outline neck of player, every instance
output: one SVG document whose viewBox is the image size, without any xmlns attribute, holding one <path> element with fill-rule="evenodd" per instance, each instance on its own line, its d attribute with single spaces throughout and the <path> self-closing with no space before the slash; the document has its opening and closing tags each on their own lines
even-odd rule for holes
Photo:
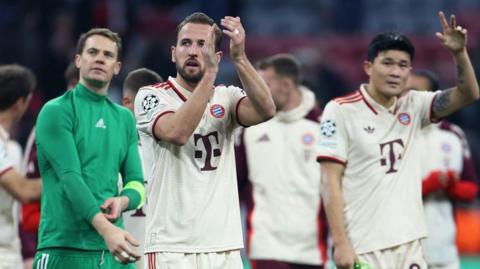
<svg viewBox="0 0 480 269">
<path fill-rule="evenodd" d="M 302 97 L 301 90 L 297 87 L 290 91 L 288 100 L 286 104 L 282 109 L 282 111 L 289 111 L 297 107 L 301 104 L 302 100 Z"/>
<path fill-rule="evenodd" d="M 389 108 L 394 104 L 395 100 L 398 97 L 394 96 L 389 96 L 381 93 L 381 91 L 373 85 L 372 84 L 368 84 L 366 88 L 367 91 L 370 96 L 379 104 L 388 109 Z"/>
</svg>

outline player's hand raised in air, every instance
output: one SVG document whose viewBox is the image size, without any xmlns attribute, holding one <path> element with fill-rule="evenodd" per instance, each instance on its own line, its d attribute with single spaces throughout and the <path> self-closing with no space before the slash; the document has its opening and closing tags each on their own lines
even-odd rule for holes
<svg viewBox="0 0 480 269">
<path fill-rule="evenodd" d="M 202 56 L 204 57 L 205 61 L 205 70 L 208 72 L 212 72 L 217 73 L 218 71 L 218 67 L 219 59 L 216 53 L 215 46 L 215 41 L 216 37 L 215 32 L 218 26 L 214 23 L 210 28 L 204 44 L 201 49 Z"/>
<path fill-rule="evenodd" d="M 358 258 L 350 244 L 351 243 L 343 243 L 345 244 L 341 244 L 335 245 L 334 252 L 334 260 L 335 264 L 338 269 L 352 269 L 354 266 L 355 262 L 358 262 Z"/>
<path fill-rule="evenodd" d="M 450 16 L 450 23 L 448 23 L 444 14 L 441 10 L 438 14 L 439 15 L 440 23 L 443 29 L 443 33 L 437 32 L 436 35 L 442 43 L 452 54 L 456 54 L 461 52 L 466 49 L 467 39 L 467 30 L 458 25 L 457 26 L 455 14 Z"/>
<path fill-rule="evenodd" d="M 225 34 L 230 37 L 230 57 L 234 62 L 242 59 L 245 55 L 245 37 L 246 39 L 245 31 L 242 25 L 239 17 L 225 16 L 221 21 L 221 25 L 225 28 L 221 31 Z"/>
</svg>

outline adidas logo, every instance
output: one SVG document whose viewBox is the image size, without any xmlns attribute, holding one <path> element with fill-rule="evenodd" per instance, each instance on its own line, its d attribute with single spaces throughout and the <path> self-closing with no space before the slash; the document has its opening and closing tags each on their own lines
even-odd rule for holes
<svg viewBox="0 0 480 269">
<path fill-rule="evenodd" d="M 266 142 L 270 141 L 270 139 L 267 134 L 263 134 L 260 138 L 257 139 L 257 142 Z"/>
<path fill-rule="evenodd" d="M 366 132 L 370 134 L 374 132 L 375 130 L 376 129 L 370 126 L 365 127 L 363 128 Z"/>
<path fill-rule="evenodd" d="M 97 128 L 101 128 L 106 129 L 106 126 L 104 122 L 103 118 L 100 118 L 97 122 L 95 126 Z"/>
</svg>

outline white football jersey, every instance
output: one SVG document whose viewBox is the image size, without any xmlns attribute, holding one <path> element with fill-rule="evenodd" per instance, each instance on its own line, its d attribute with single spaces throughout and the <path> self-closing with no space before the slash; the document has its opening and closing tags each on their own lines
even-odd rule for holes
<svg viewBox="0 0 480 269">
<path fill-rule="evenodd" d="M 254 259 L 264 259 L 312 265 L 321 265 L 326 258 L 326 231 L 322 230 L 325 219 L 320 219 L 320 170 L 316 158 L 316 143 L 320 140 L 319 127 L 319 109 L 315 109 L 315 98 L 313 92 L 305 89 L 302 92 L 302 103 L 297 107 L 287 112 L 279 112 L 269 121 L 244 129 L 243 138 L 243 143 L 246 159 L 248 178 L 253 187 L 253 208 L 249 213 L 249 258 Z M 315 117 L 310 119 L 310 114 Z M 240 162 L 246 162 L 236 159 Z"/>
<path fill-rule="evenodd" d="M 345 229 L 355 251 L 360 254 L 392 247 L 427 236 L 423 210 L 421 187 L 422 176 L 419 165 L 421 158 L 418 138 L 421 134 L 421 128 L 430 123 L 431 107 L 436 93 L 411 91 L 403 97 L 396 99 L 394 105 L 388 109 L 375 102 L 366 91 L 366 85 L 362 85 L 359 90 L 347 96 L 330 101 L 324 110 L 320 130 L 321 136 L 318 160 L 330 160 L 346 165 L 341 183 L 344 211 Z"/>
<path fill-rule="evenodd" d="M 422 241 L 425 253 L 425 258 L 429 264 L 446 264 L 459 262 L 458 254 L 455 242 L 456 232 L 456 227 L 453 213 L 454 210 L 452 202 L 445 192 L 436 192 L 424 197 L 424 207 L 429 235 L 426 239 Z M 456 133 L 446 130 L 442 130 L 438 124 L 433 124 L 424 129 L 423 134 L 423 156 L 422 163 L 423 177 L 428 176 L 433 170 L 442 171 L 453 170 L 462 175 L 464 159 L 464 154 L 470 154 L 468 148 L 464 150 L 462 141 Z"/>
<path fill-rule="evenodd" d="M 18 232 L 18 215 L 19 217 L 18 205 L 16 201 L 7 191 L 0 187 L 0 259 L 7 259 L 11 261 L 21 260 L 20 243 Z M 5 129 L 0 124 L 0 175 L 13 168 L 20 169 L 21 165 L 21 148 L 15 141 L 9 140 L 9 136 Z"/>
<path fill-rule="evenodd" d="M 241 88 L 220 86 L 216 87 L 199 123 L 193 134 L 185 145 L 179 146 L 159 140 L 153 135 L 153 129 L 159 118 L 167 113 L 172 113 L 180 108 L 191 94 L 170 77 L 167 82 L 143 88 L 138 92 L 135 101 L 135 112 L 146 169 L 146 176 L 149 180 L 147 191 L 145 252 L 183 252 L 194 253 L 215 252 L 243 248 L 234 154 L 234 144 L 233 131 L 239 124 L 236 117 L 236 110 L 245 94 Z"/>
</svg>

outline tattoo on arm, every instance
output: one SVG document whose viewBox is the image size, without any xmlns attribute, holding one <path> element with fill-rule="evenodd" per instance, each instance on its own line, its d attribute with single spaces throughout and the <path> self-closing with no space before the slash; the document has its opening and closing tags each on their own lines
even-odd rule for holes
<svg viewBox="0 0 480 269">
<path fill-rule="evenodd" d="M 449 105 L 451 101 L 450 95 L 454 89 L 448 89 L 438 93 L 438 94 L 435 99 L 433 105 L 433 112 L 436 114 L 440 113 L 446 110 Z"/>
</svg>

